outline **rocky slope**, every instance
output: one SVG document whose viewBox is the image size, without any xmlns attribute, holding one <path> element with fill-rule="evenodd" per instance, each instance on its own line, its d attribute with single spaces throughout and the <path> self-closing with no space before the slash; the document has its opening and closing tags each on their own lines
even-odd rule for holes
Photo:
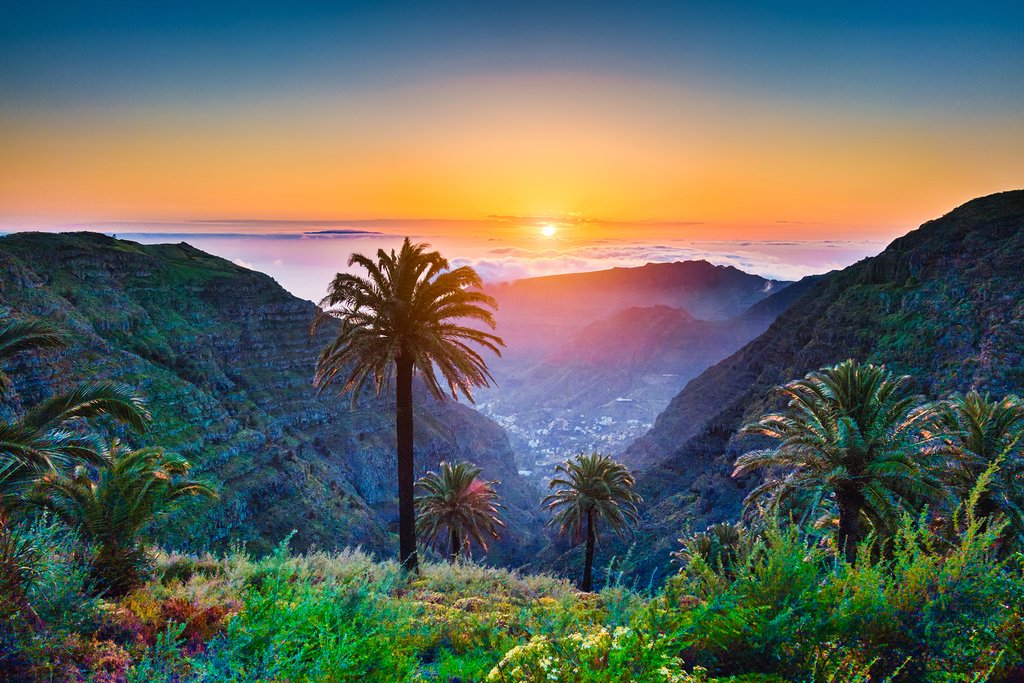
<svg viewBox="0 0 1024 683">
<path fill-rule="evenodd" d="M 83 377 L 111 377 L 130 383 L 146 393 L 155 417 L 151 431 L 142 440 L 182 452 L 222 485 L 221 501 L 177 517 L 165 532 L 172 542 L 196 548 L 221 545 L 238 538 L 262 550 L 296 528 L 296 547 L 362 545 L 388 554 L 394 550 L 389 535 L 396 520 L 393 410 L 389 399 L 364 398 L 354 407 L 331 391 L 318 396 L 310 384 L 317 354 L 329 331 L 314 339 L 307 333 L 314 306 L 289 294 L 268 276 L 246 269 L 183 244 L 147 246 L 90 233 L 62 234 L 22 233 L 0 239 L 0 313 L 44 316 L 73 330 L 76 342 L 65 352 L 23 359 L 11 372 L 19 392 L 17 400 L 32 401 Z M 451 402 L 438 403 L 421 392 L 417 397 L 416 452 L 421 471 L 445 459 L 465 459 L 481 464 L 487 477 L 501 480 L 511 529 L 492 555 L 494 560 L 512 562 L 531 553 L 537 495 L 518 478 L 507 438 L 499 427 L 469 407 Z"/>
<path fill-rule="evenodd" d="M 652 430 L 629 447 L 623 456 L 636 462 L 653 463 L 641 476 L 640 485 L 648 505 L 637 546 L 641 572 L 667 571 L 666 558 L 686 524 L 698 529 L 711 522 L 739 517 L 742 498 L 753 483 L 730 479 L 732 461 L 752 444 L 736 437 L 737 428 L 769 407 L 769 396 L 774 387 L 817 368 L 849 358 L 885 364 L 918 380 L 917 389 L 930 397 L 974 388 L 999 394 L 1024 390 L 1024 213 L 1024 190 L 978 198 L 894 241 L 882 254 L 818 279 L 762 335 L 690 382 L 658 419 Z"/>
</svg>

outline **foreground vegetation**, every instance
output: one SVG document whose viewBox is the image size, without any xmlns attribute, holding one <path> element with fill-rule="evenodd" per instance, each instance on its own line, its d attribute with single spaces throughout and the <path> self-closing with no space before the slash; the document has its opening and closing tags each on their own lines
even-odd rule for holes
<svg viewBox="0 0 1024 683">
<path fill-rule="evenodd" d="M 1024 671 L 1024 569 L 1019 553 L 1000 559 L 998 532 L 967 516 L 956 539 L 941 538 L 921 520 L 903 517 L 887 558 L 869 563 L 870 540 L 860 546 L 865 561 L 850 566 L 816 532 L 775 525 L 743 533 L 708 555 L 695 542 L 678 575 L 655 593 L 620 584 L 609 574 L 600 593 L 579 593 L 565 580 L 458 563 L 424 563 L 418 576 L 404 572 L 396 562 L 378 562 L 358 550 L 293 556 L 284 542 L 272 556 L 257 560 L 237 550 L 218 558 L 159 554 L 152 581 L 116 600 L 99 598 L 89 589 L 88 557 L 70 531 L 43 518 L 18 526 L 18 535 L 33 546 L 39 562 L 28 592 L 48 628 L 36 631 L 19 622 L 17 612 L 6 615 L 0 642 L 0 670 L 31 680 L 154 681 L 601 681 L 951 681 L 1016 680 Z"/>
</svg>

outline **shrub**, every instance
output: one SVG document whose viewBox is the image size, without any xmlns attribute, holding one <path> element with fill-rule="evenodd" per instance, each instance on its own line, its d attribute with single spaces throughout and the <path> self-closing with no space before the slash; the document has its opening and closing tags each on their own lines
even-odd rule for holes
<svg viewBox="0 0 1024 683">
<path fill-rule="evenodd" d="M 953 681 L 999 680 L 1024 660 L 1021 606 L 1024 602 L 1024 575 L 1019 559 L 999 560 L 996 550 L 1000 528 L 973 521 L 952 545 L 936 537 L 924 518 L 904 517 L 891 541 L 891 556 L 874 564 L 869 561 L 873 548 L 861 547 L 862 557 L 855 566 L 837 560 L 797 528 L 769 527 L 744 563 L 734 567 L 732 576 L 695 558 L 670 583 L 661 599 L 674 617 L 684 660 L 707 667 L 713 674 L 774 673 L 800 680 L 870 680 Z"/>
</svg>

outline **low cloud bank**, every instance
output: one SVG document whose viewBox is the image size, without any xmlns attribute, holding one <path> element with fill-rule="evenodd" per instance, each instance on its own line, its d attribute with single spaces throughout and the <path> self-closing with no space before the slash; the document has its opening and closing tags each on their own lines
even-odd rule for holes
<svg viewBox="0 0 1024 683">
<path fill-rule="evenodd" d="M 879 242 L 822 242 L 790 242 L 696 243 L 688 245 L 608 244 L 581 246 L 562 250 L 554 249 L 534 250 L 516 247 L 506 247 L 490 250 L 481 256 L 454 258 L 453 264 L 474 266 L 485 281 L 499 282 L 530 277 L 600 270 L 618 267 L 637 267 L 645 264 L 695 260 L 705 260 L 715 265 L 730 266 L 774 280 L 797 280 L 807 275 L 816 274 L 844 267 L 862 258 L 879 252 L 885 245 Z"/>
</svg>

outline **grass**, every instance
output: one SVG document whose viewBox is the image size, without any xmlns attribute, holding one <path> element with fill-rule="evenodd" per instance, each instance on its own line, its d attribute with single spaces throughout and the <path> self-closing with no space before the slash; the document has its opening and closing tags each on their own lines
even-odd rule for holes
<svg viewBox="0 0 1024 683">
<path fill-rule="evenodd" d="M 8 614 L 0 643 L 0 669 L 21 670 L 27 680 L 148 681 L 420 681 L 513 683 L 572 682 L 726 683 L 914 681 L 979 683 L 1016 680 L 1024 671 L 1024 557 L 1000 550 L 997 530 L 970 523 L 953 543 L 934 534 L 923 520 L 905 519 L 887 557 L 872 563 L 869 548 L 855 567 L 838 560 L 815 533 L 769 525 L 726 568 L 695 557 L 664 588 L 651 592 L 614 584 L 595 595 L 580 593 L 565 579 L 470 564 L 424 563 L 420 575 L 405 576 L 396 562 L 382 561 L 359 549 L 293 555 L 285 542 L 269 555 L 258 559 L 238 548 L 218 556 L 155 552 L 151 581 L 117 602 L 90 597 L 82 565 L 87 559 L 70 533 L 42 520 L 21 528 L 46 555 L 31 592 L 49 626 L 45 633 L 32 632 Z"/>
</svg>

